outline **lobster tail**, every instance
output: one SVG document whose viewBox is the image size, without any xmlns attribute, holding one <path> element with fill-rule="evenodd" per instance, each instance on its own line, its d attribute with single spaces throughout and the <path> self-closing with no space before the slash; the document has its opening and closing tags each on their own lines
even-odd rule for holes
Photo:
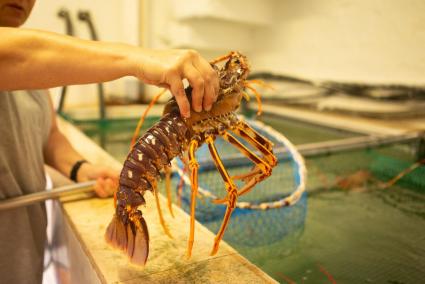
<svg viewBox="0 0 425 284">
<path fill-rule="evenodd" d="M 127 224 L 124 224 L 115 214 L 107 229 L 105 235 L 106 242 L 127 254 L 131 263 L 138 265 L 145 265 L 149 252 L 149 235 L 146 223 L 140 211 L 136 211 L 128 220 Z"/>
</svg>

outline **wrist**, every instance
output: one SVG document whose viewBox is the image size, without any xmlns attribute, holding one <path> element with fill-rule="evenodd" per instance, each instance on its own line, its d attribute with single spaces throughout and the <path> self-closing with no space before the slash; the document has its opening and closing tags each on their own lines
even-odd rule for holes
<svg viewBox="0 0 425 284">
<path fill-rule="evenodd" d="M 140 61 L 139 57 L 141 49 L 141 48 L 135 46 L 124 44 L 117 44 L 116 43 L 115 48 L 117 54 L 120 59 L 122 69 L 125 76 L 132 76 L 138 78 L 139 78 L 140 72 Z"/>
<path fill-rule="evenodd" d="M 88 161 L 83 159 L 76 161 L 72 167 L 70 171 L 70 172 L 69 176 L 72 181 L 76 182 L 81 181 L 81 176 L 80 178 L 81 171 L 81 167 L 82 169 L 83 165 L 88 163 Z"/>
<path fill-rule="evenodd" d="M 93 49 L 98 55 L 99 59 L 102 63 L 104 70 L 100 73 L 105 72 L 110 74 L 111 78 L 108 78 L 108 80 L 112 79 L 121 78 L 127 76 L 135 76 L 135 65 L 134 54 L 133 50 L 138 48 L 137 47 L 130 45 L 122 43 L 103 42 L 95 41 L 89 41 L 89 43 L 93 48 Z"/>
</svg>

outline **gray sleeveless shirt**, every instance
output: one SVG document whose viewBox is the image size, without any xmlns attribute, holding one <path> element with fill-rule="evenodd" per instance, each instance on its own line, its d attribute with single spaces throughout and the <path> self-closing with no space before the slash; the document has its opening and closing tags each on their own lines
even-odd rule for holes
<svg viewBox="0 0 425 284">
<path fill-rule="evenodd" d="M 47 91 L 22 91 L 6 92 L 0 91 L 0 199 L 5 199 L 44 190 L 45 184 L 43 149 L 47 141 L 51 126 L 51 114 Z M 46 238 L 46 228 L 47 222 L 44 202 L 33 205 L 4 211 L 0 211 L 0 278 L 2 283 L 41 283 L 43 270 L 43 257 Z"/>
</svg>

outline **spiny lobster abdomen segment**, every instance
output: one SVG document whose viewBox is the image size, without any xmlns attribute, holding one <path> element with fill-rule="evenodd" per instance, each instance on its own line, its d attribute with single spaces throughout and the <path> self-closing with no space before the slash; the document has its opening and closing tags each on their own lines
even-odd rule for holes
<svg viewBox="0 0 425 284">
<path fill-rule="evenodd" d="M 185 144 L 187 139 L 189 138 L 188 135 L 189 134 L 188 129 L 185 123 L 182 119 L 179 114 L 175 112 L 170 112 L 172 113 L 165 114 L 163 118 L 162 117 L 161 122 L 166 122 L 164 123 L 168 124 L 169 128 L 163 128 L 171 135 L 175 135 L 176 141 L 177 139 L 179 143 L 183 143 L 181 145 Z M 175 100 L 174 97 L 173 100 Z"/>
<path fill-rule="evenodd" d="M 180 146 L 178 141 L 176 135 L 167 135 L 167 131 L 165 128 L 169 129 L 168 125 L 164 122 L 160 122 L 163 124 L 157 124 L 155 128 L 153 129 L 152 130 L 152 134 L 158 139 L 159 139 L 162 145 L 168 145 L 168 147 L 161 147 L 161 151 L 165 152 L 168 158 L 168 160 L 171 160 L 180 153 Z"/>
<path fill-rule="evenodd" d="M 120 185 L 129 187 L 134 190 L 139 187 L 140 180 L 152 176 L 156 176 L 158 170 L 148 161 L 145 163 L 140 162 L 137 157 L 128 157 L 124 164 L 124 167 L 120 175 L 120 182 L 119 180 Z M 139 158 L 143 159 L 143 156 L 139 156 Z"/>
<path fill-rule="evenodd" d="M 138 142 L 135 146 L 136 147 L 146 156 L 147 156 L 147 160 L 155 166 L 157 170 L 158 175 L 159 175 L 159 171 L 164 167 L 164 165 L 168 164 L 169 162 L 168 158 L 165 153 L 160 151 L 161 145 L 158 143 L 156 138 L 150 133 L 147 133 L 139 140 L 141 143 Z"/>
<path fill-rule="evenodd" d="M 117 193 L 117 207 L 119 207 L 125 209 L 128 205 L 133 208 L 134 208 L 140 205 L 145 204 L 145 200 L 143 196 L 138 192 L 129 187 L 121 185 L 119 190 Z"/>
<path fill-rule="evenodd" d="M 164 116 L 161 120 L 149 129 L 137 142 L 133 148 L 138 149 L 142 155 L 147 155 L 152 164 L 157 168 L 158 172 L 164 168 L 164 166 L 169 164 L 172 159 L 183 151 L 186 142 L 187 128 L 182 119 L 178 116 L 171 114 L 169 114 Z"/>
</svg>

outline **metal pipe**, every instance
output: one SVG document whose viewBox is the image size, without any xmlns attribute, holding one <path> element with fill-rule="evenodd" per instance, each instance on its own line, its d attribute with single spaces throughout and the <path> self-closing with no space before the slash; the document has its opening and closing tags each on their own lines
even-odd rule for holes
<svg viewBox="0 0 425 284">
<path fill-rule="evenodd" d="M 63 8 L 58 11 L 58 17 L 63 18 L 65 22 L 66 34 L 70 36 L 74 36 L 74 30 L 72 20 L 69 11 Z M 61 92 L 59 100 L 59 105 L 57 111 L 57 113 L 62 113 L 64 106 L 66 95 L 67 90 L 67 86 L 63 86 Z"/>
<path fill-rule="evenodd" d="M 357 137 L 321 142 L 304 144 L 297 146 L 298 151 L 305 157 L 311 157 L 330 154 L 367 148 L 380 147 L 382 146 L 400 143 L 406 143 L 416 141 L 423 137 L 425 133 L 418 132 L 413 133 L 408 133 L 399 135 L 377 136 L 373 135 Z M 275 152 L 282 153 L 286 150 L 282 148 L 277 148 Z"/>
<path fill-rule="evenodd" d="M 35 203 L 44 201 L 50 199 L 55 199 L 66 196 L 77 194 L 90 192 L 94 191 L 95 181 L 89 181 L 87 182 L 79 183 L 60 187 L 53 189 L 49 191 L 44 191 L 28 194 L 21 196 L 6 199 L 0 201 L 0 211 L 30 205 Z"/>
<path fill-rule="evenodd" d="M 98 40 L 98 36 L 93 22 L 89 11 L 79 11 L 78 14 L 78 19 L 87 23 L 89 30 L 91 38 L 91 39 L 96 41 Z M 100 119 L 103 120 L 105 119 L 105 109 L 104 90 L 102 82 L 97 84 L 98 91 L 99 105 Z"/>
</svg>

